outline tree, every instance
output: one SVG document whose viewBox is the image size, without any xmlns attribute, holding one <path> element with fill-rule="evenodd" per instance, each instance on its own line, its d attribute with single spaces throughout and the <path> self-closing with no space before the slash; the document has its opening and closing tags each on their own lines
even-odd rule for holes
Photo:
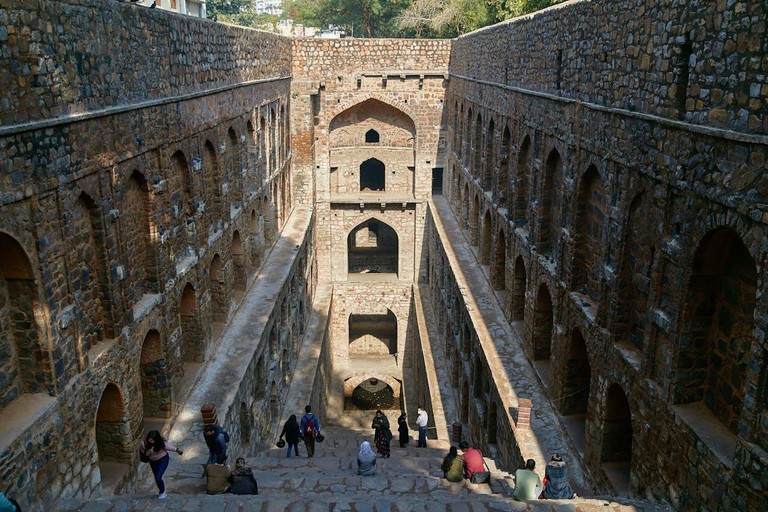
<svg viewBox="0 0 768 512">
<path fill-rule="evenodd" d="M 206 7 L 207 17 L 211 19 L 248 27 L 259 27 L 263 24 L 264 20 L 256 13 L 253 0 L 206 0 Z"/>
<path fill-rule="evenodd" d="M 450 38 L 476 29 L 494 22 L 486 2 L 482 0 L 415 0 L 409 7 L 398 16 L 397 24 L 400 34 L 418 37 L 439 37 Z"/>
<path fill-rule="evenodd" d="M 511 18 L 531 13 L 562 2 L 566 0 L 486 0 L 495 17 L 496 21 L 500 21 Z"/>
<path fill-rule="evenodd" d="M 284 15 L 307 26 L 325 27 L 331 25 L 345 28 L 351 33 L 358 37 L 391 37 L 397 33 L 395 19 L 398 14 L 410 4 L 410 0 L 284 0 L 283 5 Z"/>
</svg>

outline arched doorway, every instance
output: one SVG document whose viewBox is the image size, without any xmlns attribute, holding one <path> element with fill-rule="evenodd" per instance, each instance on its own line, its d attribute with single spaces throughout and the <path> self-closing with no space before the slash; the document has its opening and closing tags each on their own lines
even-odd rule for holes
<svg viewBox="0 0 768 512">
<path fill-rule="evenodd" d="M 551 370 L 550 360 L 553 331 L 553 307 L 551 297 L 546 284 L 541 284 L 538 291 L 536 299 L 534 312 L 533 339 L 533 364 L 539 376 L 546 388 L 550 388 Z"/>
<path fill-rule="evenodd" d="M 601 460 L 603 468 L 619 496 L 626 496 L 628 492 L 631 472 L 632 444 L 633 437 L 631 411 L 629 404 L 623 389 L 619 384 L 614 383 L 608 388 L 604 416 L 601 455 Z"/>
<path fill-rule="evenodd" d="M 163 345 L 160 333 L 152 328 L 146 335 L 142 347 L 140 358 L 140 374 L 143 402 L 144 429 L 147 431 L 160 426 L 164 423 L 164 419 L 170 417 L 172 411 L 171 402 L 171 381 L 167 366 L 167 362 L 163 350 Z M 150 421 L 159 417 L 160 421 Z"/>
<path fill-rule="evenodd" d="M 231 252 L 234 271 L 234 289 L 239 292 L 245 292 L 247 285 L 247 275 L 245 265 L 244 249 L 239 230 L 235 230 L 231 242 Z"/>
<path fill-rule="evenodd" d="M 386 172 L 384 163 L 374 157 L 363 162 L 360 166 L 360 191 L 385 191 L 385 176 Z"/>
<path fill-rule="evenodd" d="M 586 424 L 591 382 L 591 370 L 588 357 L 586 343 L 579 327 L 573 327 L 568 350 L 568 356 L 564 367 L 561 404 L 561 412 L 564 416 L 563 421 L 577 449 L 584 455 L 586 448 Z"/>
<path fill-rule="evenodd" d="M 376 219 L 371 219 L 362 223 L 353 229 L 348 236 L 348 274 L 355 274 L 359 276 L 367 274 L 398 274 L 398 265 L 399 245 L 397 233 L 388 225 Z"/>
<path fill-rule="evenodd" d="M 512 321 L 524 321 L 525 303 L 525 296 L 527 284 L 527 279 L 525 265 L 522 257 L 519 255 L 515 262 L 513 288 L 511 306 L 511 317 Z"/>
<path fill-rule="evenodd" d="M 398 350 L 397 335 L 397 318 L 388 308 L 385 312 L 374 314 L 351 314 L 348 321 L 349 333 L 349 357 L 374 356 L 386 356 L 395 354 Z"/>
<path fill-rule="evenodd" d="M 492 232 L 492 220 L 490 210 L 487 210 L 483 218 L 482 227 L 482 235 L 480 245 L 480 263 L 483 265 L 489 265 L 491 258 Z"/>
<path fill-rule="evenodd" d="M 99 469 L 101 480 L 102 492 L 110 496 L 118 483 L 129 470 L 131 466 L 134 449 L 131 439 L 131 431 L 126 412 L 123 394 L 117 385 L 109 382 L 103 391 L 97 410 L 95 426 L 95 434 Z"/>
</svg>

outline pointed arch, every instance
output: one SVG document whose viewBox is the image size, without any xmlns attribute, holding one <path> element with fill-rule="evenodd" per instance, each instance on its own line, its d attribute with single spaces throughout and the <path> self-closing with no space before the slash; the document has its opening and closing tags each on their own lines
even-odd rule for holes
<svg viewBox="0 0 768 512">
<path fill-rule="evenodd" d="M 226 284 L 224 268 L 224 264 L 219 254 L 214 254 L 209 269 L 209 287 L 211 295 L 211 302 L 213 322 L 220 323 L 225 323 L 228 317 L 230 304 L 229 295 Z"/>
<path fill-rule="evenodd" d="M 591 372 L 586 343 L 581 331 L 578 327 L 574 327 L 571 334 L 563 376 L 562 399 L 561 411 L 563 415 L 586 414 L 588 406 L 591 381 Z"/>
<path fill-rule="evenodd" d="M 491 118 L 488 124 L 485 142 L 485 159 L 482 175 L 482 182 L 483 190 L 490 191 L 493 185 L 494 161 L 495 123 Z"/>
<path fill-rule="evenodd" d="M 606 403 L 603 418 L 602 446 L 600 460 L 604 467 L 610 467 L 611 471 L 607 472 L 611 482 L 617 490 L 626 490 L 629 486 L 631 471 L 633 432 L 631 409 L 625 393 L 621 385 L 613 382 L 609 387 L 606 394 Z"/>
<path fill-rule="evenodd" d="M 226 145 L 228 167 L 226 179 L 231 186 L 231 202 L 234 207 L 238 207 L 243 203 L 242 170 L 242 153 L 238 135 L 234 128 L 230 127 L 227 134 Z"/>
<path fill-rule="evenodd" d="M 545 164 L 543 180 L 540 195 L 540 216 L 539 253 L 551 258 L 553 255 L 556 233 L 555 235 L 556 226 L 555 225 L 557 185 L 562 168 L 562 160 L 557 149 L 552 149 L 548 156 Z"/>
<path fill-rule="evenodd" d="M 472 152 L 473 156 L 472 161 L 472 175 L 482 183 L 483 173 L 482 163 L 483 151 L 482 137 L 483 135 L 483 125 L 481 113 L 478 112 L 477 115 L 474 126 L 474 131 Z"/>
<path fill-rule="evenodd" d="M 499 152 L 499 183 L 498 194 L 499 206 L 503 208 L 509 208 L 512 203 L 509 197 L 509 167 L 510 149 L 511 133 L 508 125 L 505 125 L 502 135 L 501 144 Z M 510 214 L 508 218 L 514 218 Z"/>
<path fill-rule="evenodd" d="M 605 194 L 599 173 L 593 164 L 587 170 L 581 178 L 575 206 L 574 254 L 572 268 L 572 278 L 571 289 L 587 295 L 596 303 L 598 299 L 600 276 L 599 267 L 602 257 L 601 249 L 602 245 L 603 226 L 605 221 Z"/>
<path fill-rule="evenodd" d="M 0 409 L 15 400 L 24 393 L 49 393 L 55 391 L 55 385 L 51 371 L 53 367 L 51 351 L 46 340 L 45 307 L 40 298 L 41 290 L 26 251 L 16 239 L 4 232 L 0 232 L 0 326 L 0 353 L 7 355 L 1 360 L 2 368 L 8 377 L 0 381 Z"/>
<path fill-rule="evenodd" d="M 375 217 L 371 217 L 359 224 L 350 231 L 347 238 L 348 258 L 348 274 L 384 273 L 399 274 L 399 240 L 396 231 L 388 224 Z"/>
<path fill-rule="evenodd" d="M 477 246 L 480 237 L 478 231 L 479 231 L 480 213 L 480 205 L 478 197 L 474 195 L 472 203 L 472 211 L 469 217 L 469 221 L 470 241 L 471 245 Z"/>
<path fill-rule="evenodd" d="M 483 217 L 482 228 L 482 234 L 480 242 L 480 263 L 483 265 L 489 265 L 491 259 L 492 237 L 493 226 L 492 222 L 492 218 L 490 213 L 490 209 L 487 209 Z"/>
<path fill-rule="evenodd" d="M 94 432 L 102 486 L 116 483 L 128 470 L 131 463 L 131 455 L 134 451 L 131 435 L 131 430 L 126 411 L 124 396 L 118 385 L 109 382 L 104 389 L 98 404 L 94 426 Z"/>
<path fill-rule="evenodd" d="M 234 279 L 234 289 L 240 291 L 245 291 L 247 284 L 247 274 L 245 266 L 245 253 L 243 244 L 239 230 L 234 230 L 232 238 L 230 252 L 232 256 Z"/>
<path fill-rule="evenodd" d="M 143 342 L 140 357 L 140 377 L 143 401 L 143 418 L 165 418 L 170 417 L 172 411 L 171 402 L 171 387 L 172 383 L 169 374 L 161 335 L 157 330 L 152 329 L 147 332 Z"/>
<path fill-rule="evenodd" d="M 515 262 L 513 288 L 511 306 L 511 321 L 524 321 L 525 305 L 525 296 L 527 285 L 527 280 L 525 264 L 522 256 L 518 256 Z"/>
<path fill-rule="evenodd" d="M 505 290 L 506 286 L 506 237 L 504 229 L 500 227 L 497 235 L 491 260 L 491 280 L 494 290 Z"/>
<path fill-rule="evenodd" d="M 518 153 L 515 179 L 514 204 L 514 211 L 513 218 L 517 227 L 527 227 L 527 215 L 528 207 L 527 203 L 528 163 L 531 150 L 531 141 L 529 136 L 525 136 Z"/>
<path fill-rule="evenodd" d="M 203 168 L 202 173 L 206 183 L 206 194 L 205 201 L 207 205 L 210 205 L 208 217 L 209 230 L 212 232 L 222 228 L 224 217 L 224 201 L 221 187 L 223 182 L 216 149 L 214 145 L 210 140 L 206 140 L 204 144 L 203 159 Z"/>
<path fill-rule="evenodd" d="M 183 344 L 183 361 L 189 363 L 198 362 L 203 362 L 205 353 L 206 341 L 202 325 L 202 321 L 198 305 L 197 295 L 194 287 L 191 283 L 187 283 L 184 289 L 181 297 L 179 310 L 181 319 L 180 323 L 181 327 Z"/>
<path fill-rule="evenodd" d="M 553 306 L 551 296 L 547 286 L 542 283 L 539 288 L 536 299 L 534 314 L 533 351 L 533 359 L 537 361 L 541 360 L 546 361 L 550 360 L 553 331 Z"/>
</svg>

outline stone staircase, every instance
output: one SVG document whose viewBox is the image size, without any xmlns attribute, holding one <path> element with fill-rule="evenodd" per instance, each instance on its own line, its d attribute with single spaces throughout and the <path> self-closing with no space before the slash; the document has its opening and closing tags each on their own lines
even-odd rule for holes
<svg viewBox="0 0 768 512">
<path fill-rule="evenodd" d="M 204 481 L 201 476 L 205 453 L 189 446 L 180 460 L 174 456 L 165 478 L 169 498 L 158 500 L 153 482 L 146 482 L 139 495 L 127 495 L 98 499 L 83 503 L 63 503 L 59 511 L 113 512 L 135 510 L 228 511 L 346 511 L 355 512 L 533 510 L 549 510 L 562 507 L 568 510 L 596 510 L 615 511 L 644 510 L 634 502 L 632 507 L 602 500 L 586 500 L 517 502 L 512 499 L 513 481 L 509 474 L 496 468 L 492 460 L 487 460 L 492 473 L 491 484 L 451 483 L 441 477 L 440 464 L 449 446 L 446 442 L 432 440 L 427 448 L 416 448 L 414 442 L 401 449 L 395 439 L 390 459 L 379 459 L 377 475 L 370 477 L 357 476 L 356 454 L 362 440 L 372 441 L 372 430 L 341 427 L 323 428 L 325 442 L 317 444 L 315 457 L 307 458 L 303 443 L 299 445 L 300 457 L 285 458 L 285 449 L 271 448 L 255 457 L 248 458 L 259 485 L 259 496 L 206 495 Z M 237 454 L 231 453 L 230 462 L 234 463 Z"/>
</svg>

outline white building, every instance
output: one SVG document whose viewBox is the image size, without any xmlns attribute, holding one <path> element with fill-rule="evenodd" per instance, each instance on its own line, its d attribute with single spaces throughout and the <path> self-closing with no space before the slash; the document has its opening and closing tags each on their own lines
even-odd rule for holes
<svg viewBox="0 0 768 512">
<path fill-rule="evenodd" d="M 206 0 L 155 0 L 157 7 L 162 9 L 202 18 L 206 17 Z"/>
<path fill-rule="evenodd" d="M 282 0 L 254 0 L 255 11 L 259 14 L 266 14 L 278 16 L 282 15 L 282 7 L 281 9 Z"/>
</svg>

